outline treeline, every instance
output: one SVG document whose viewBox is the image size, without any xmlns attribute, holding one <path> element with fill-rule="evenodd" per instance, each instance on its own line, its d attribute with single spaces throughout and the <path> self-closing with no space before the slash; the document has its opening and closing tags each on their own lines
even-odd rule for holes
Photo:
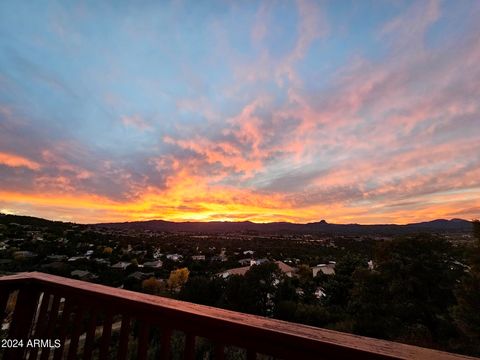
<svg viewBox="0 0 480 360">
<path fill-rule="evenodd" d="M 374 269 L 367 269 L 367 258 L 350 253 L 337 262 L 336 274 L 332 276 L 323 275 L 313 278 L 310 269 L 305 266 L 299 269 L 298 277 L 290 278 L 283 275 L 275 264 L 265 264 L 253 267 L 243 276 L 231 276 L 226 279 L 195 276 L 190 278 L 178 295 L 183 300 L 332 329 L 367 336 L 471 355 L 480 355 L 480 225 L 478 220 L 475 225 L 476 242 L 466 250 L 461 247 L 456 247 L 444 239 L 430 235 L 421 235 L 379 243 L 375 250 Z M 324 295 L 318 299 L 319 289 Z"/>
</svg>

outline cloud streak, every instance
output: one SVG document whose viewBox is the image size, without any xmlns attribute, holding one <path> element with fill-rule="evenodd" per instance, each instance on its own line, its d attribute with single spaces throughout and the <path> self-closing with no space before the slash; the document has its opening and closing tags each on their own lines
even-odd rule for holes
<svg viewBox="0 0 480 360">
<path fill-rule="evenodd" d="M 3 165 L 10 167 L 24 167 L 31 170 L 39 170 L 41 165 L 34 161 L 28 159 L 24 157 L 12 154 L 6 153 L 0 153 L 0 164 Z"/>
</svg>

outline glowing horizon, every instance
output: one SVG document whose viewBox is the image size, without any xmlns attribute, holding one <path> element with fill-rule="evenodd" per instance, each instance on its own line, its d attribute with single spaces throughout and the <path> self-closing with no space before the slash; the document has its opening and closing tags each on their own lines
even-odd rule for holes
<svg viewBox="0 0 480 360">
<path fill-rule="evenodd" d="M 332 223 L 409 223 L 444 218 L 479 219 L 480 215 L 480 1 L 306 1 L 248 3 L 215 1 L 204 3 L 181 1 L 146 3 L 142 5 L 116 2 L 36 3 L 5 1 L 0 4 L 0 212 L 85 223 L 158 219 L 176 221 L 285 221 L 304 223 L 325 220 Z"/>
</svg>

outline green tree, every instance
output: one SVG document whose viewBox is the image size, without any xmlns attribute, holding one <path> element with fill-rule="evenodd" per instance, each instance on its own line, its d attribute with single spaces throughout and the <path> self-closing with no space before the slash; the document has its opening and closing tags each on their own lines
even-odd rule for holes
<svg viewBox="0 0 480 360">
<path fill-rule="evenodd" d="M 278 267 L 275 263 L 267 263 L 259 265 L 252 266 L 244 276 L 230 276 L 227 280 L 225 291 L 225 306 L 231 309 L 243 312 L 256 314 L 266 316 L 272 314 L 275 301 L 274 297 L 276 292 L 276 287 L 280 282 L 282 275 Z"/>
<path fill-rule="evenodd" d="M 307 265 L 303 264 L 299 266 L 297 271 L 297 275 L 299 279 L 300 283 L 305 283 L 311 281 L 313 277 L 312 271 L 310 267 Z"/>
<path fill-rule="evenodd" d="M 274 300 L 274 295 L 276 291 L 276 287 L 280 282 L 283 276 L 278 266 L 274 263 L 266 263 L 261 265 L 253 266 L 250 269 L 245 275 L 246 285 L 251 296 L 250 299 L 250 304 L 252 307 L 252 313 L 257 313 L 261 315 L 272 315 Z"/>
<path fill-rule="evenodd" d="M 475 242 L 471 249 L 470 264 L 470 268 L 467 274 L 463 278 L 456 291 L 457 305 L 453 307 L 453 315 L 456 323 L 461 332 L 466 338 L 467 346 L 471 354 L 480 355 L 480 222 L 477 220 L 473 222 Z"/>
<path fill-rule="evenodd" d="M 381 337 L 424 346 L 442 346 L 456 333 L 448 310 L 455 302 L 453 290 L 463 271 L 456 261 L 453 246 L 446 240 L 429 235 L 420 235 L 415 237 L 398 239 L 383 243 L 378 249 L 375 260 L 376 268 L 373 272 L 357 270 L 353 275 L 354 285 L 349 304 L 349 310 L 353 320 L 353 330 L 361 334 Z"/>
<path fill-rule="evenodd" d="M 225 282 L 223 278 L 215 277 L 212 279 L 202 276 L 197 276 L 193 277 L 190 277 L 181 291 L 178 297 L 182 300 L 210 306 L 221 306 Z"/>
<path fill-rule="evenodd" d="M 324 304 L 333 308 L 339 314 L 344 312 L 351 297 L 351 293 L 354 283 L 352 276 L 357 268 L 366 268 L 367 264 L 366 260 L 354 254 L 348 253 L 336 264 L 334 276 L 323 276 L 324 282 L 323 287 L 326 294 L 324 301 Z"/>
</svg>

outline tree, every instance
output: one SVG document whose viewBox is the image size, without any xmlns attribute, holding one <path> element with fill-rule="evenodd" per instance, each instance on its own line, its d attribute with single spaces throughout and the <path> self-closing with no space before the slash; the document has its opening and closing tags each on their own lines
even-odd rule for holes
<svg viewBox="0 0 480 360">
<path fill-rule="evenodd" d="M 276 287 L 282 278 L 282 275 L 278 267 L 275 263 L 265 263 L 260 265 L 254 265 L 248 270 L 244 276 L 235 275 L 228 277 L 225 292 L 225 306 L 233 310 L 266 316 L 272 314 L 275 300 Z"/>
<path fill-rule="evenodd" d="M 303 303 L 311 304 L 315 304 L 317 302 L 317 298 L 315 296 L 315 291 L 317 287 L 317 283 L 318 279 L 314 280 L 312 270 L 308 265 L 300 265 L 297 272 L 298 278 L 298 284 L 303 292 L 300 298 Z"/>
<path fill-rule="evenodd" d="M 260 265 L 252 266 L 249 271 L 245 274 L 245 278 L 247 290 L 250 296 L 250 304 L 253 308 L 248 312 L 256 313 L 263 315 L 272 315 L 274 300 L 274 295 L 276 291 L 276 287 L 279 283 L 283 275 L 282 274 L 276 263 L 266 263 Z"/>
<path fill-rule="evenodd" d="M 465 337 L 468 344 L 467 346 L 473 355 L 480 355 L 480 221 L 473 221 L 474 234 L 476 241 L 472 248 L 470 259 L 470 268 L 467 274 L 463 278 L 456 291 L 457 305 L 453 307 L 453 314 L 455 322 L 462 333 Z"/>
<path fill-rule="evenodd" d="M 308 282 L 312 280 L 313 276 L 311 268 L 307 265 L 302 264 L 302 265 L 299 266 L 297 271 L 297 275 L 299 279 L 300 283 L 304 283 Z"/>
<path fill-rule="evenodd" d="M 365 335 L 376 336 L 423 346 L 441 346 L 456 333 L 448 309 L 456 303 L 453 290 L 457 281 L 462 275 L 463 270 L 455 259 L 455 253 L 451 244 L 444 239 L 425 234 L 407 238 L 402 238 L 383 243 L 378 249 L 375 260 L 377 265 L 375 271 L 356 271 L 353 275 L 355 285 L 349 303 L 349 311 L 353 319 L 353 331 Z"/>
<path fill-rule="evenodd" d="M 351 293 L 354 283 L 352 276 L 357 268 L 365 268 L 367 265 L 366 260 L 354 254 L 347 254 L 336 264 L 334 276 L 324 276 L 325 282 L 323 285 L 326 296 L 324 300 L 325 304 L 334 308 L 335 312 L 340 314 L 344 312 L 347 306 L 351 296 Z"/>
<path fill-rule="evenodd" d="M 131 274 L 138 270 L 138 263 L 137 259 L 132 259 L 130 263 L 125 269 L 125 273 L 127 274 Z"/>
<path fill-rule="evenodd" d="M 351 331 L 366 336 L 380 338 L 391 338 L 390 333 L 392 328 L 396 328 L 395 318 L 391 318 L 389 311 L 392 301 L 385 290 L 388 285 L 388 281 L 385 276 L 378 272 L 372 272 L 369 270 L 364 269 L 356 271 L 353 275 L 354 283 L 348 305 L 348 312 L 353 320 Z"/>
<path fill-rule="evenodd" d="M 473 232 L 474 236 L 477 240 L 477 245 L 479 245 L 480 247 L 480 221 L 478 220 L 474 220 L 472 223 L 473 228 Z"/>
<path fill-rule="evenodd" d="M 295 288 L 294 282 L 292 278 L 286 277 L 278 286 L 276 290 L 275 298 L 277 302 L 287 301 L 291 301 L 296 302 L 300 299 L 296 291 L 296 286 Z"/>
<path fill-rule="evenodd" d="M 189 275 L 189 271 L 188 268 L 182 268 L 175 270 L 171 271 L 169 278 L 167 281 L 168 287 L 169 287 L 171 291 L 178 291 L 188 280 Z"/>
<path fill-rule="evenodd" d="M 142 281 L 142 288 L 144 292 L 149 294 L 158 295 L 162 292 L 163 288 L 162 282 L 158 281 L 155 277 L 151 277 L 147 279 Z"/>
<path fill-rule="evenodd" d="M 255 310 L 251 304 L 250 297 L 251 289 L 247 286 L 246 281 L 244 276 L 238 275 L 232 275 L 227 278 L 226 283 L 224 295 L 224 304 L 226 308 L 237 311 L 244 312 L 255 312 Z"/>
<path fill-rule="evenodd" d="M 215 277 L 212 279 L 202 276 L 197 276 L 195 277 L 190 277 L 180 292 L 179 297 L 182 300 L 210 306 L 219 306 L 221 305 L 225 282 L 223 278 Z"/>
</svg>

